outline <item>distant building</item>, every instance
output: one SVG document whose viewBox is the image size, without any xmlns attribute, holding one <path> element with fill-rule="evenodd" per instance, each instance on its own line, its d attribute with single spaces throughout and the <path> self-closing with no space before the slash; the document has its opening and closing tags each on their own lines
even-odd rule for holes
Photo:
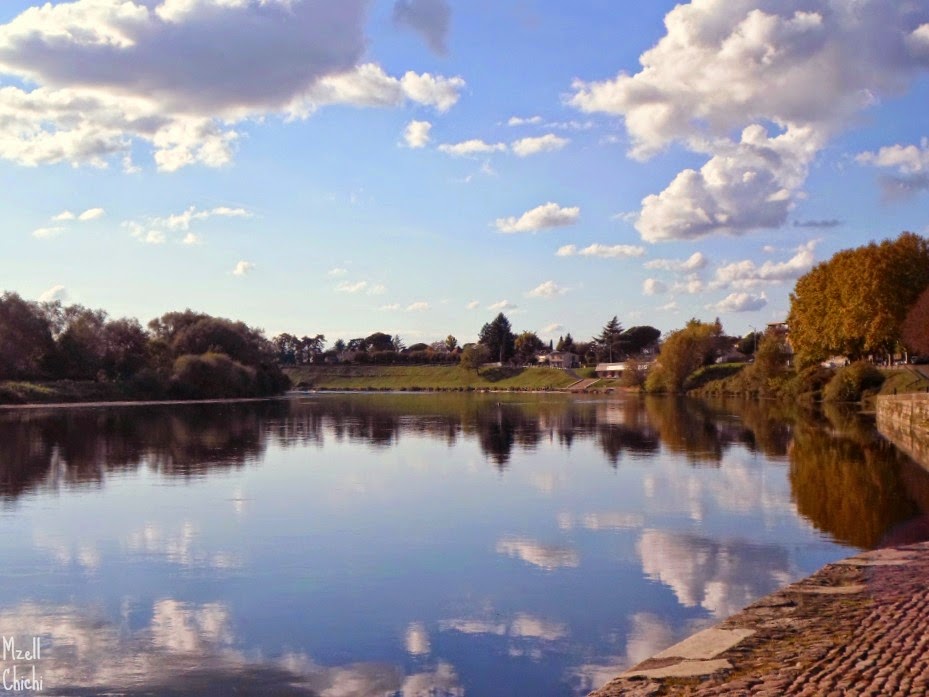
<svg viewBox="0 0 929 697">
<path fill-rule="evenodd" d="M 600 363 L 596 365 L 595 370 L 596 375 L 601 378 L 617 378 L 621 376 L 626 367 L 625 362 L 620 362 L 616 363 Z"/>
<path fill-rule="evenodd" d="M 561 351 L 555 351 L 548 354 L 548 363 L 552 368 L 571 369 L 579 366 L 579 359 L 578 355 L 571 352 Z"/>
</svg>

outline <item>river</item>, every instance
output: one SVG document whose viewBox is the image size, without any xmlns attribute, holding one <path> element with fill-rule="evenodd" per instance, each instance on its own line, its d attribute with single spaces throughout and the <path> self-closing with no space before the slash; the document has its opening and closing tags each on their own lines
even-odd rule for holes
<svg viewBox="0 0 929 697">
<path fill-rule="evenodd" d="M 630 665 L 834 560 L 886 543 L 922 539 L 929 502 L 929 475 L 878 436 L 871 421 L 837 409 L 815 414 L 792 406 L 654 398 L 503 394 L 376 394 L 311 394 L 256 403 L 0 410 L 0 633 L 19 647 L 41 646 L 40 657 L 3 656 L 2 669 L 34 670 L 46 694 L 317 695 L 322 697 L 582 695 Z"/>
</svg>

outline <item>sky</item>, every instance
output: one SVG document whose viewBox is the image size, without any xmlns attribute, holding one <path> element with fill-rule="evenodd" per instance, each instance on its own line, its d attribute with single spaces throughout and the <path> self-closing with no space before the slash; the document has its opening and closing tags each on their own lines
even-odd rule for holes
<svg viewBox="0 0 929 697">
<path fill-rule="evenodd" d="M 455 336 L 464 344 L 501 310 L 517 331 L 532 330 L 548 341 L 569 332 L 577 339 L 591 338 L 615 315 L 625 327 L 648 324 L 670 332 L 692 318 L 721 320 L 727 332 L 740 335 L 786 317 L 794 280 L 837 251 L 911 231 L 929 235 L 929 5 L 923 0 L 698 0 L 685 4 L 607 0 L 82 0 L 42 3 L 6 0 L 0 4 L 0 286 L 30 299 L 76 303 L 143 321 L 185 307 L 261 326 L 267 333 L 324 334 L 330 343 L 383 331 L 411 343 Z"/>
</svg>

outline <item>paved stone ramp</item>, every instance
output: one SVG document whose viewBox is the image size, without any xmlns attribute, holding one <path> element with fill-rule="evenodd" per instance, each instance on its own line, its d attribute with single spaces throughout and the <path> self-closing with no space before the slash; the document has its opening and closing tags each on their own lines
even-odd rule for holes
<svg viewBox="0 0 929 697">
<path fill-rule="evenodd" d="M 698 634 L 636 666 L 591 695 L 597 697 L 679 695 L 707 696 L 734 695 L 825 697 L 844 695 L 879 697 L 929 695 L 929 542 L 873 551 L 825 567 L 812 576 L 764 598 L 714 628 Z"/>
</svg>

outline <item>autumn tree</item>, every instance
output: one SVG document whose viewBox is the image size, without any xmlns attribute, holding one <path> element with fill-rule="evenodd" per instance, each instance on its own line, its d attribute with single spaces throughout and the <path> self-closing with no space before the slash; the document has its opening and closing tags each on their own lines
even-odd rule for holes
<svg viewBox="0 0 929 697">
<path fill-rule="evenodd" d="M 831 355 L 838 354 L 849 356 L 853 360 L 869 355 L 890 356 L 902 337 L 903 322 L 909 309 L 929 284 L 929 240 L 910 232 L 904 232 L 894 240 L 889 240 L 839 252 L 826 262 L 820 263 L 799 279 L 791 295 L 791 307 L 788 319 L 791 341 L 801 366 L 816 363 Z"/>
<path fill-rule="evenodd" d="M 460 365 L 467 370 L 474 370 L 478 373 L 481 366 L 488 360 L 489 352 L 486 346 L 482 344 L 469 344 L 463 349 L 460 359 Z"/>
<path fill-rule="evenodd" d="M 903 324 L 903 341 L 908 348 L 922 355 L 929 355 L 929 287 L 927 287 L 908 311 Z"/>
<path fill-rule="evenodd" d="M 680 392 L 683 388 L 685 380 L 693 371 L 712 360 L 716 339 L 721 333 L 721 327 L 718 322 L 710 323 L 701 322 L 692 318 L 684 328 L 671 333 L 662 344 L 657 364 L 647 377 L 646 388 L 650 391 Z"/>
</svg>

